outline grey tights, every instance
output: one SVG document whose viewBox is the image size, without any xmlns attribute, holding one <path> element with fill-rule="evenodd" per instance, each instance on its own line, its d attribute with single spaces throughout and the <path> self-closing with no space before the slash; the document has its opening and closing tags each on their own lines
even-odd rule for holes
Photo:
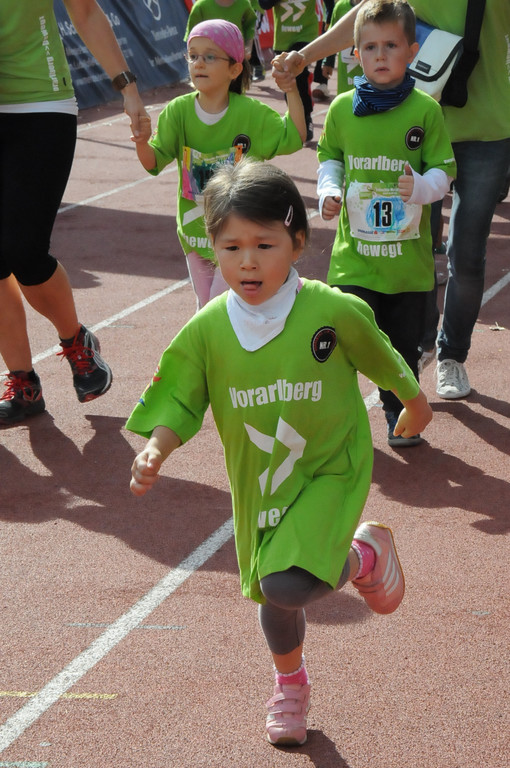
<svg viewBox="0 0 510 768">
<path fill-rule="evenodd" d="M 259 621 L 270 651 L 275 654 L 282 655 L 289 653 L 296 648 L 304 641 L 306 622 L 304 606 L 331 593 L 332 587 L 304 569 L 294 566 L 285 571 L 272 573 L 262 579 L 260 583 L 262 592 L 266 600 L 265 604 L 259 606 Z M 346 560 L 337 588 L 343 586 L 347 580 L 349 567 Z"/>
</svg>

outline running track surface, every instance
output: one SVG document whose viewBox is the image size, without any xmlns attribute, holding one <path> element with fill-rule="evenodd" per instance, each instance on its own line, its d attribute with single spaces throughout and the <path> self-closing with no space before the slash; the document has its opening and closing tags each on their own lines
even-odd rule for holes
<svg viewBox="0 0 510 768">
<path fill-rule="evenodd" d="M 422 383 L 435 413 L 422 446 L 397 453 L 386 445 L 384 420 L 371 383 L 362 379 L 375 443 L 374 479 L 364 516 L 393 526 L 407 580 L 406 598 L 398 612 L 389 618 L 373 615 L 350 586 L 309 609 L 306 654 L 313 687 L 308 742 L 303 748 L 276 750 L 264 740 L 265 701 L 272 691 L 272 666 L 257 622 L 255 605 L 240 596 L 230 520 L 230 501 L 220 445 L 209 413 L 201 433 L 169 461 L 156 488 L 143 500 L 132 498 L 128 488 L 132 459 L 145 442 L 122 428 L 166 344 L 194 312 L 195 303 L 174 226 L 177 177 L 174 166 L 154 180 L 138 166 L 126 118 L 112 105 L 81 113 L 77 156 L 54 234 L 53 251 L 69 270 L 82 322 L 96 330 L 115 375 L 110 393 L 83 406 L 75 398 L 68 366 L 55 357 L 53 326 L 27 310 L 36 368 L 43 382 L 48 413 L 0 433 L 2 480 L 0 495 L 1 596 L 0 671 L 0 768 L 302 768 L 504 768 L 508 763 L 509 602 L 508 597 L 510 296 L 508 255 L 510 200 L 498 205 L 489 245 L 485 300 L 473 337 L 468 369 L 473 391 L 470 397 L 453 403 L 436 397 L 433 370 L 426 369 Z M 274 161 L 294 175 L 312 215 L 313 237 L 300 271 L 307 276 L 324 278 L 336 224 L 321 222 L 315 211 L 315 147 L 314 143 L 296 155 Z M 155 117 L 167 100 L 188 88 L 184 84 L 144 95 Z M 283 113 L 285 104 L 269 78 L 251 90 Z M 323 124 L 326 106 L 317 104 L 314 117 L 316 139 Z"/>
</svg>

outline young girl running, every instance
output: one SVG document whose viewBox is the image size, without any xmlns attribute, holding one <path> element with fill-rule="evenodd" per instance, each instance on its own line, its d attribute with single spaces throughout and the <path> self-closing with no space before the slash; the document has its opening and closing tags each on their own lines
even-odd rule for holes
<svg viewBox="0 0 510 768">
<path fill-rule="evenodd" d="M 306 717 L 311 687 L 303 659 L 306 605 L 351 581 L 371 609 L 383 615 L 395 611 L 404 596 L 404 580 L 390 529 L 378 522 L 358 523 L 370 487 L 373 453 L 367 411 L 358 387 L 357 371 L 396 393 L 404 406 L 395 431 L 408 436 L 422 430 L 431 419 L 431 408 L 408 366 L 375 324 L 373 312 L 360 298 L 335 290 L 318 281 L 300 278 L 294 266 L 307 241 L 308 227 L 305 205 L 289 175 L 271 165 L 247 161 L 218 170 L 205 189 L 205 220 L 221 270 L 230 290 L 211 302 L 185 325 L 162 356 L 157 373 L 127 422 L 127 428 L 149 439 L 132 466 L 131 492 L 141 497 L 156 482 L 163 460 L 198 431 L 209 403 L 223 444 L 232 494 L 236 547 L 243 595 L 259 603 L 259 620 L 275 665 L 275 695 L 268 701 L 267 736 L 272 745 L 294 745 L 306 742 Z"/>
<path fill-rule="evenodd" d="M 245 154 L 261 160 L 298 151 L 307 135 L 302 104 L 296 87 L 288 96 L 288 114 L 283 118 L 266 104 L 244 95 L 250 81 L 250 66 L 245 57 L 243 37 L 236 25 L 224 20 L 216 19 L 199 23 L 191 30 L 187 42 L 187 57 L 191 79 L 196 91 L 176 98 L 167 105 L 159 116 L 157 129 L 151 140 L 150 121 L 145 121 L 141 135 L 134 137 L 139 161 L 148 172 L 155 175 L 176 158 L 179 168 L 177 232 L 187 259 L 189 272 L 199 308 L 228 288 L 216 268 L 213 250 L 204 228 L 202 197 L 205 184 L 219 165 L 235 163 Z"/>
</svg>

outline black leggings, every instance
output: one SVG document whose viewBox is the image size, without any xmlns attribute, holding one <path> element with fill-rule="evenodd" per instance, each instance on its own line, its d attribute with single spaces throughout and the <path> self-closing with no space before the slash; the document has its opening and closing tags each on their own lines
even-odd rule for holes
<svg viewBox="0 0 510 768">
<path fill-rule="evenodd" d="M 313 102 L 311 92 L 310 72 L 307 65 L 300 74 L 296 78 L 296 84 L 302 101 L 305 114 L 305 119 L 307 122 L 311 119 L 311 115 L 313 110 Z M 298 51 L 305 47 L 308 44 L 304 42 L 297 42 L 289 46 L 288 51 L 296 50 Z M 275 51 L 275 55 L 280 53 L 283 51 Z M 285 98 L 287 100 L 286 95 Z"/>
<path fill-rule="evenodd" d="M 70 173 L 75 150 L 77 121 L 74 115 L 48 112 L 44 113 L 24 113 L 20 114 L 0 113 L 0 279 L 4 279 L 13 274 L 21 285 L 31 286 L 44 283 L 52 276 L 57 266 L 57 261 L 49 252 L 51 235 L 54 223 Z"/>
<path fill-rule="evenodd" d="M 285 571 L 273 573 L 263 578 L 259 584 L 267 603 L 259 606 L 259 621 L 270 651 L 279 655 L 290 653 L 304 641 L 306 625 L 305 610 L 306 605 L 329 594 L 333 591 L 330 585 L 303 569 L 295 566 Z M 348 579 L 349 566 L 346 560 L 337 588 L 342 587 Z"/>
<path fill-rule="evenodd" d="M 407 292 L 395 294 L 385 294 L 362 287 L 350 285 L 334 286 L 340 288 L 343 292 L 353 294 L 364 300 L 372 309 L 379 327 L 389 338 L 392 345 L 402 356 L 411 369 L 417 380 L 419 376 L 418 369 L 418 360 L 421 353 L 419 349 L 424 330 L 427 296 L 427 292 Z M 391 391 L 379 389 L 380 398 L 385 412 L 391 412 L 399 415 L 403 408 L 401 401 Z"/>
</svg>

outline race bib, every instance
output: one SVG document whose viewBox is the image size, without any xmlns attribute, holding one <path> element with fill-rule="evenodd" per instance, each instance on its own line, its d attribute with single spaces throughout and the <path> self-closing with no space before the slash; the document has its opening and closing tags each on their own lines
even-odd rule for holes
<svg viewBox="0 0 510 768">
<path fill-rule="evenodd" d="M 351 236 L 358 239 L 381 242 L 414 239 L 420 238 L 419 229 L 422 211 L 422 205 L 404 203 L 395 185 L 391 183 L 376 182 L 372 183 L 352 182 L 347 189 L 346 202 L 350 226 Z"/>
<path fill-rule="evenodd" d="M 351 47 L 341 50 L 339 55 L 342 63 L 348 66 L 348 72 L 354 67 L 359 65 L 359 61 L 354 54 L 355 47 L 351 45 Z"/>
<path fill-rule="evenodd" d="M 216 170 L 223 165 L 236 163 L 243 157 L 243 148 L 241 144 L 227 149 L 208 154 L 200 152 L 187 146 L 183 147 L 182 178 L 182 196 L 197 203 L 203 201 L 203 192 L 207 183 Z"/>
</svg>

